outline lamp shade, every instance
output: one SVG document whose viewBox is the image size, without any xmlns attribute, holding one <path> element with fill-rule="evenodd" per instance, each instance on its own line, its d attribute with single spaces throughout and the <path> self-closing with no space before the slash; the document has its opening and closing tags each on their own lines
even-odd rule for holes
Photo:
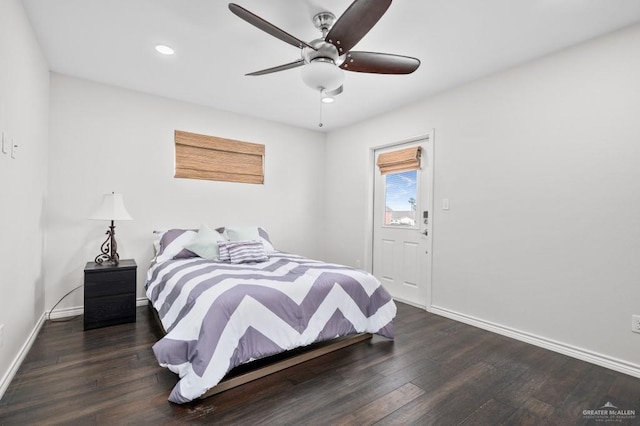
<svg viewBox="0 0 640 426">
<path fill-rule="evenodd" d="M 304 83 L 313 89 L 331 91 L 340 87 L 344 80 L 344 74 L 343 70 L 336 66 L 333 61 L 323 58 L 316 58 L 302 68 L 301 72 Z"/>
<path fill-rule="evenodd" d="M 104 194 L 102 205 L 100 207 L 89 219 L 96 220 L 131 220 L 133 219 L 127 211 L 124 205 L 122 194 L 116 193 Z"/>
</svg>

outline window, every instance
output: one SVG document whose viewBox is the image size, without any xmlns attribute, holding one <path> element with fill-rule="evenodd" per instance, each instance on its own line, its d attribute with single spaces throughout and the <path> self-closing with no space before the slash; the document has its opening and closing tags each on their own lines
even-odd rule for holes
<svg viewBox="0 0 640 426">
<path fill-rule="evenodd" d="M 417 222 L 416 210 L 418 201 L 417 196 L 417 187 L 418 173 L 421 163 L 421 146 L 412 147 L 383 153 L 378 156 L 377 162 L 380 172 L 385 178 L 385 207 L 384 226 L 396 226 L 415 227 Z"/>
<path fill-rule="evenodd" d="M 175 130 L 175 178 L 181 178 L 200 179 L 233 182 L 264 184 L 264 165 L 265 145 L 243 142 L 211 136 L 196 134 Z"/>
<path fill-rule="evenodd" d="M 417 206 L 417 170 L 413 170 L 403 172 L 386 174 L 385 179 L 385 214 L 384 225 L 391 226 L 398 226 L 415 227 L 417 220 L 416 212 Z"/>
</svg>

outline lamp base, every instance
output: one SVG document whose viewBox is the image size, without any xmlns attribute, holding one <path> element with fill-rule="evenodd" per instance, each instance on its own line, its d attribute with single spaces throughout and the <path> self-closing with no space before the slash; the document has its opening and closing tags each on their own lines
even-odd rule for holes
<svg viewBox="0 0 640 426">
<path fill-rule="evenodd" d="M 101 253 L 93 260 L 97 264 L 110 263 L 116 265 L 119 263 L 119 256 L 117 252 L 117 244 L 115 238 L 115 227 L 113 219 L 106 233 L 107 238 L 101 246 Z"/>
<path fill-rule="evenodd" d="M 119 257 L 117 253 L 115 257 L 108 256 L 110 255 L 102 254 L 98 255 L 93 261 L 97 264 L 103 264 L 107 263 L 115 265 L 118 265 L 119 261 Z"/>
</svg>

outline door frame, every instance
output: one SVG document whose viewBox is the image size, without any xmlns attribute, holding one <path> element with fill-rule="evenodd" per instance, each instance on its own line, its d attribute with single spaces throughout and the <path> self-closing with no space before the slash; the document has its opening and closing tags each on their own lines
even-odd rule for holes
<svg viewBox="0 0 640 426">
<path fill-rule="evenodd" d="M 434 153 L 435 149 L 434 144 L 434 130 L 432 129 L 427 133 L 397 141 L 387 143 L 370 147 L 369 152 L 367 187 L 367 213 L 365 223 L 365 258 L 364 268 L 368 271 L 373 274 L 373 263 L 374 255 L 373 251 L 374 239 L 374 201 L 376 162 L 375 154 L 376 150 L 409 144 L 421 141 L 426 141 L 427 151 L 424 156 L 431 166 L 427 168 L 427 176 L 429 183 L 427 187 L 428 198 L 426 206 L 430 214 L 427 229 L 431 237 L 428 241 L 427 268 L 427 275 L 425 279 L 426 290 L 425 288 L 426 299 L 423 305 L 416 306 L 430 312 L 432 304 L 432 296 L 433 256 L 433 234 L 434 214 L 433 210 L 434 206 Z M 402 302 L 414 305 L 414 304 L 403 300 Z"/>
</svg>

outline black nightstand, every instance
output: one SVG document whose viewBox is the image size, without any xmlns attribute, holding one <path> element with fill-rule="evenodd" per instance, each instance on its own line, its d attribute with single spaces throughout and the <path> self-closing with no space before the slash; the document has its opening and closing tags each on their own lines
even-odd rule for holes
<svg viewBox="0 0 640 426">
<path fill-rule="evenodd" d="M 136 321 L 136 275 L 137 265 L 133 259 L 121 260 L 118 265 L 108 264 L 97 264 L 93 262 L 88 262 L 85 267 L 84 272 L 84 330 Z"/>
</svg>

